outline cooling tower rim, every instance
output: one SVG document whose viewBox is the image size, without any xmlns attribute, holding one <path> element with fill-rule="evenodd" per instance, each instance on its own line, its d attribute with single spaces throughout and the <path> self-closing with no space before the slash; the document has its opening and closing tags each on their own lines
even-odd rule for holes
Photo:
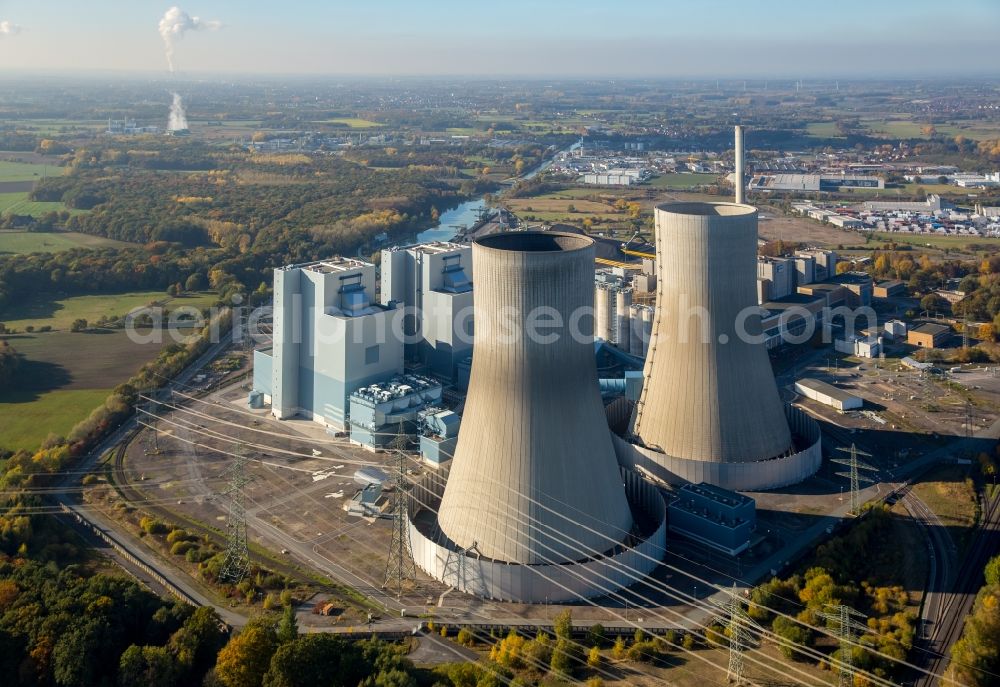
<svg viewBox="0 0 1000 687">
<path fill-rule="evenodd" d="M 751 205 L 729 202 L 670 202 L 656 206 L 657 211 L 675 215 L 706 217 L 730 218 L 735 217 L 747 217 L 755 215 L 758 211 L 756 207 Z"/>
<path fill-rule="evenodd" d="M 589 249 L 594 246 L 595 241 L 587 236 L 570 232 L 552 231 L 514 231 L 487 235 L 475 240 L 473 244 L 480 249 L 498 254 L 509 253 L 534 254 L 545 254 L 572 253 Z"/>
</svg>

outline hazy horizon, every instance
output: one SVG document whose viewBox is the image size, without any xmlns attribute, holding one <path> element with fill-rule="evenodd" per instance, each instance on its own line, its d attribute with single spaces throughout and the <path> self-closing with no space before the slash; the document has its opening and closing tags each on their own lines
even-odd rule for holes
<svg viewBox="0 0 1000 687">
<path fill-rule="evenodd" d="M 636 1 L 624 8 L 607 2 L 554 0 L 538 6 L 525 0 L 514 0 L 499 8 L 442 0 L 426 6 L 394 0 L 382 0 L 364 4 L 307 0 L 276 5 L 262 0 L 185 0 L 171 39 L 178 76 L 196 79 L 211 75 L 267 76 L 402 77 L 712 79 L 831 79 L 995 77 L 1000 71 L 995 55 L 1000 22 L 1000 4 L 992 0 L 967 0 L 949 8 L 957 20 L 943 29 L 940 2 L 914 0 L 901 7 L 892 4 L 843 0 L 834 12 L 788 0 L 720 0 L 698 3 Z M 169 74 L 164 41 L 157 28 L 171 2 L 139 0 L 123 5 L 112 0 L 96 0 L 85 5 L 69 0 L 0 0 L 0 73 L 88 73 Z"/>
</svg>

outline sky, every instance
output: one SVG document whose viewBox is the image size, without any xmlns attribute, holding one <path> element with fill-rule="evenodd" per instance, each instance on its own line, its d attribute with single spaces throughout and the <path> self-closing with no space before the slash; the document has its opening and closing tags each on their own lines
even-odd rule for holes
<svg viewBox="0 0 1000 687">
<path fill-rule="evenodd" d="M 1000 76 L 1000 0 L 724 0 L 461 0 L 174 0 L 181 10 L 206 22 L 220 22 L 221 28 L 188 31 L 175 42 L 174 63 L 179 74 L 427 75 L 448 75 L 629 78 L 840 78 Z M 150 0 L 0 0 L 0 72 L 39 71 L 105 71 L 167 73 L 167 62 L 157 22 L 175 2 Z"/>
</svg>

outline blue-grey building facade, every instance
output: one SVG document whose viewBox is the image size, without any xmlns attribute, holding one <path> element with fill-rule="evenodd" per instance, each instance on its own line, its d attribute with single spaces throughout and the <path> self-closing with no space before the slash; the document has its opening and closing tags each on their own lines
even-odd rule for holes
<svg viewBox="0 0 1000 687">
<path fill-rule="evenodd" d="M 274 270 L 273 309 L 273 342 L 272 349 L 255 351 L 254 390 L 261 392 L 270 403 L 272 415 L 280 419 L 302 416 L 337 430 L 347 430 L 348 398 L 352 392 L 363 386 L 389 379 L 403 372 L 402 310 L 394 305 L 388 306 L 375 303 L 375 266 L 361 260 L 339 258 L 278 268 Z"/>
<path fill-rule="evenodd" d="M 676 497 L 668 506 L 667 520 L 670 531 L 732 555 L 740 554 L 749 547 L 752 533 L 756 525 L 756 508 L 754 499 L 707 483 L 685 484 L 678 489 Z"/>
</svg>

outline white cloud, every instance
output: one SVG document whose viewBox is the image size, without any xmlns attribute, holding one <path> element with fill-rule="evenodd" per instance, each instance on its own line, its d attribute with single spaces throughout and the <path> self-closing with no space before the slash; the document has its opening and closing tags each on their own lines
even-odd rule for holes
<svg viewBox="0 0 1000 687">
<path fill-rule="evenodd" d="M 2 20 L 0 23 L 0 37 L 18 34 L 22 28 L 8 20 Z"/>
</svg>

